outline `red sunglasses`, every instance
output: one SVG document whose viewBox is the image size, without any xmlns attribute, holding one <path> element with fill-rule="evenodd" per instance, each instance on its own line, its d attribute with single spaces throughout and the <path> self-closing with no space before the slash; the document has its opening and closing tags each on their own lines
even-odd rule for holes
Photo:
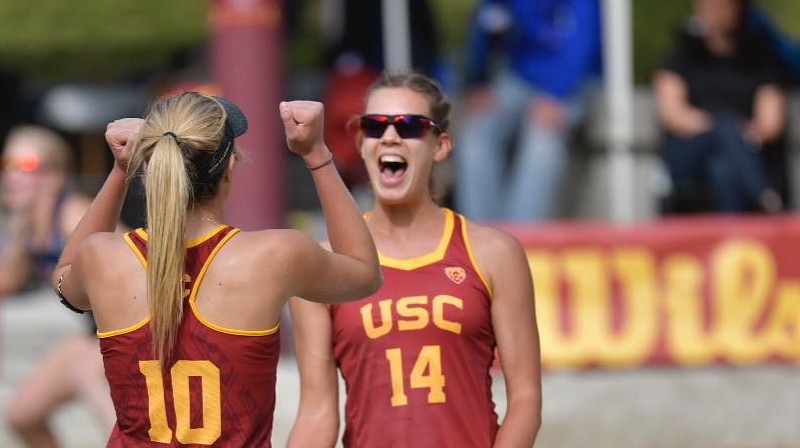
<svg viewBox="0 0 800 448">
<path fill-rule="evenodd" d="M 389 125 L 393 125 L 399 136 L 404 139 L 424 137 L 430 129 L 439 130 L 439 125 L 430 118 L 422 115 L 405 114 L 399 115 L 368 114 L 361 117 L 359 121 L 360 128 L 366 137 L 373 138 L 379 138 L 383 136 Z"/>
<path fill-rule="evenodd" d="M 32 154 L 25 155 L 17 159 L 2 159 L 0 162 L 4 171 L 11 171 L 16 170 L 30 173 L 38 171 L 39 169 L 43 167 L 43 161 L 38 155 Z"/>
</svg>

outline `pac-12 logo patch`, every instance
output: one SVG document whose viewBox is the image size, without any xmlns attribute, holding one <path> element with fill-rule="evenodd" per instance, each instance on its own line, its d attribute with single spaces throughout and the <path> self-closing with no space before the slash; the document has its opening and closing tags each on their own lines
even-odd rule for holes
<svg viewBox="0 0 800 448">
<path fill-rule="evenodd" d="M 445 267 L 445 273 L 450 280 L 457 284 L 461 284 L 466 278 L 466 271 L 461 267 Z"/>
</svg>

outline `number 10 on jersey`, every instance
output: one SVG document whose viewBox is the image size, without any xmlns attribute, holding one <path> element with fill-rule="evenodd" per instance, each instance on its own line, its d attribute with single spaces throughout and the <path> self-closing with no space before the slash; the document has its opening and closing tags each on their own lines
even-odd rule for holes
<svg viewBox="0 0 800 448">
<path fill-rule="evenodd" d="M 441 351 L 439 345 L 422 346 L 409 376 L 409 387 L 414 388 L 428 388 L 428 403 L 446 403 L 446 397 L 444 392 L 445 382 L 445 377 L 442 373 L 441 360 Z M 386 357 L 389 362 L 392 390 L 391 403 L 392 407 L 408 405 L 408 398 L 406 394 L 402 352 L 401 348 L 386 349 Z"/>
</svg>

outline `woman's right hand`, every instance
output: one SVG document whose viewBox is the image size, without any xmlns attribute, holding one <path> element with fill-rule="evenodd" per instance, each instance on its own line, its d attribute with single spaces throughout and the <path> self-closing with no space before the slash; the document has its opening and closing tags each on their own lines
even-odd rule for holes
<svg viewBox="0 0 800 448">
<path fill-rule="evenodd" d="M 144 124 L 144 120 L 139 118 L 123 118 L 109 123 L 105 134 L 105 138 L 111 150 L 115 160 L 115 166 L 127 174 L 130 159 L 139 139 L 139 134 Z"/>
</svg>

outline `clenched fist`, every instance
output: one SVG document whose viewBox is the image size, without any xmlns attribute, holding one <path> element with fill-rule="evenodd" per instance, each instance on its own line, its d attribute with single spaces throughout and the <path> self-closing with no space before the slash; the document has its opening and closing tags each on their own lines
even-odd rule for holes
<svg viewBox="0 0 800 448">
<path fill-rule="evenodd" d="M 144 120 L 139 118 L 124 118 L 108 123 L 105 138 L 111 150 L 115 160 L 115 164 L 124 171 L 127 172 L 128 165 L 131 156 L 139 140 L 139 134 L 144 124 Z"/>
</svg>

